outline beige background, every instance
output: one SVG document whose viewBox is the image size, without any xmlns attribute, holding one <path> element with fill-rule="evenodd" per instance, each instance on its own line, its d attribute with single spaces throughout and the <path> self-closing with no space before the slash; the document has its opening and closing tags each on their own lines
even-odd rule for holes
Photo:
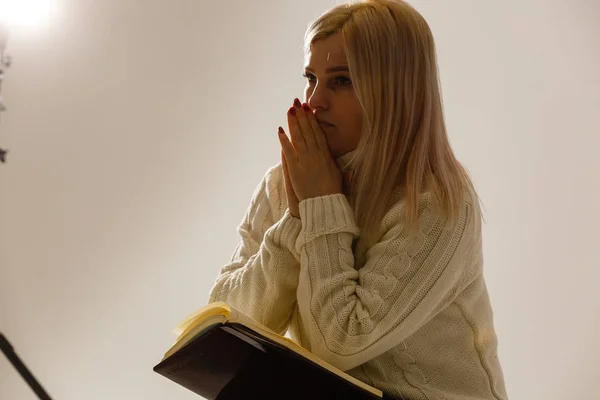
<svg viewBox="0 0 600 400">
<path fill-rule="evenodd" d="M 236 230 L 253 191 L 268 167 L 280 162 L 276 127 L 285 123 L 285 111 L 303 91 L 301 45 L 307 23 L 336 2 L 331 0 L 284 1 L 130 0 L 81 1 L 57 0 L 57 16 L 39 29 L 14 29 L 8 47 L 15 60 L 2 89 L 9 109 L 0 122 L 0 146 L 9 148 L 8 163 L 0 166 L 0 330 L 8 336 L 28 366 L 56 399 L 193 399 L 197 397 L 151 371 L 174 338 L 169 330 L 203 303 L 221 265 L 227 262 L 238 240 Z M 471 172 L 485 204 L 485 271 L 494 307 L 502 362 L 511 399 L 592 399 L 600 393 L 600 177 L 600 23 L 600 3 L 595 0 L 552 1 L 415 0 L 411 2 L 426 16 L 436 37 L 448 128 L 455 152 Z M 0 355 L 0 399 L 32 399 L 36 398 Z"/>
</svg>

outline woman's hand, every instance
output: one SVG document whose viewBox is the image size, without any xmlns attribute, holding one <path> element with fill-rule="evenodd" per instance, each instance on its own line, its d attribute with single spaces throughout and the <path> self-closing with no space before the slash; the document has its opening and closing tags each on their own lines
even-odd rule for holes
<svg viewBox="0 0 600 400">
<path fill-rule="evenodd" d="M 282 165 L 284 176 L 285 187 L 287 199 L 288 206 L 288 210 L 291 216 L 296 218 L 300 218 L 299 207 L 299 201 L 293 189 L 289 175 L 287 164 L 285 158 L 283 151 L 281 153 L 282 161 Z"/>
<path fill-rule="evenodd" d="M 308 104 L 300 104 L 299 100 L 295 98 L 294 105 L 288 111 L 288 122 L 291 139 L 291 143 L 283 129 L 279 127 L 279 137 L 288 175 L 290 179 L 292 188 L 299 202 L 306 199 L 339 193 L 343 193 L 342 174 L 330 153 L 324 133 L 315 118 Z"/>
</svg>

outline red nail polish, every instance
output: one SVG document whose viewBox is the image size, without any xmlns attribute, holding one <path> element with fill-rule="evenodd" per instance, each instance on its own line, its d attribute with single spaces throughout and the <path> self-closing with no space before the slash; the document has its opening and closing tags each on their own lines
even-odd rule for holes
<svg viewBox="0 0 600 400">
<path fill-rule="evenodd" d="M 304 103 L 303 105 L 302 103 L 302 109 L 303 107 L 304 111 L 309 112 L 311 111 L 311 108 L 307 105 L 309 104 Z"/>
<path fill-rule="evenodd" d="M 301 108 L 301 103 L 298 98 L 295 98 L 294 101 L 294 106 L 299 108 L 300 106 Z"/>
<path fill-rule="evenodd" d="M 296 114 L 296 109 L 293 107 L 292 106 L 289 110 L 289 113 L 293 116 L 297 115 Z"/>
</svg>

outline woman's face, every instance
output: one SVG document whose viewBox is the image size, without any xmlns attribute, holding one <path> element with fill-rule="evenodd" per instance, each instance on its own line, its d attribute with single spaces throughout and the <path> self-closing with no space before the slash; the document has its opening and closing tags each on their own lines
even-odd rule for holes
<svg viewBox="0 0 600 400">
<path fill-rule="evenodd" d="M 350 78 L 343 39 L 341 33 L 336 33 L 323 40 L 315 41 L 306 57 L 305 74 L 307 81 L 305 92 L 305 101 L 313 110 L 325 135 L 332 156 L 337 157 L 355 149 L 358 144 L 362 129 L 362 113 L 353 88 Z"/>
</svg>

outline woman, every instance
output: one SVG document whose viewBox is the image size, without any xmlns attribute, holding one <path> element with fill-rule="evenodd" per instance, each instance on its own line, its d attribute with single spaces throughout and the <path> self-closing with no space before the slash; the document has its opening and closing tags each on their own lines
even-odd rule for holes
<svg viewBox="0 0 600 400">
<path fill-rule="evenodd" d="M 433 36 L 424 18 L 411 7 L 402 1 L 368 0 L 355 4 L 338 6 L 325 13 L 310 26 L 305 36 L 306 104 L 296 99 L 288 112 L 289 137 L 281 127 L 278 135 L 282 148 L 282 164 L 270 169 L 256 190 L 239 231 L 242 239 L 230 263 L 223 268 L 210 294 L 210 301 L 225 301 L 279 333 L 289 330 L 292 338 L 319 357 L 359 379 L 382 390 L 388 396 L 401 399 L 507 399 L 498 353 L 490 302 L 482 273 L 481 214 L 478 197 L 468 176 L 452 152 L 445 131 Z"/>
</svg>

